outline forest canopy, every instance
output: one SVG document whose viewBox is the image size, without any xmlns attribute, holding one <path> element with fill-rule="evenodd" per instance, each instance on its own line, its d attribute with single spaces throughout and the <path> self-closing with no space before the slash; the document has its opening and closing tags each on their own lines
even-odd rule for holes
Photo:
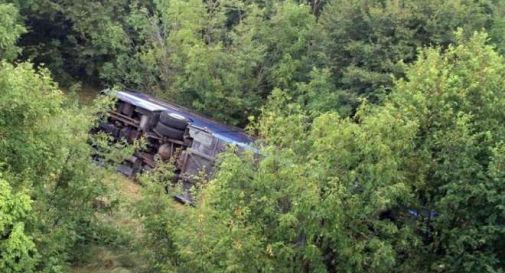
<svg viewBox="0 0 505 273">
<path fill-rule="evenodd" d="M 13 1 L 19 10 L 17 31 L 12 31 L 6 36 L 18 35 L 28 29 L 20 38 L 18 43 L 23 49 L 20 58 L 49 68 L 60 83 L 68 85 L 77 79 L 103 86 L 117 85 L 152 93 L 160 97 L 167 98 L 229 123 L 245 126 L 250 115 L 257 115 L 274 88 L 281 88 L 310 107 L 317 104 L 315 111 L 337 109 L 341 114 L 352 115 L 362 97 L 377 104 L 392 89 L 393 78 L 405 75 L 401 63 L 415 62 L 418 48 L 437 46 L 444 48 L 455 41 L 454 32 L 463 27 L 466 38 L 476 31 L 487 31 L 499 50 L 503 48 L 504 3 L 498 0 L 456 0 L 452 1 L 388 0 L 260 1 L 222 0 L 218 1 L 182 0 L 134 1 L 119 0 L 97 1 L 42 1 Z M 326 93 L 316 97 L 299 87 L 312 81 L 325 82 Z M 7 25 L 17 22 L 13 19 Z"/>
<path fill-rule="evenodd" d="M 41 1 L 0 0 L 0 272 L 70 272 L 73 265 L 81 262 L 91 243 L 117 244 L 146 260 L 135 272 L 501 272 L 505 271 L 505 60 L 505 2 L 498 0 L 364 0 L 171 0 Z M 118 227 L 102 226 L 96 201 L 110 198 L 111 171 L 92 164 L 93 147 L 101 141 L 88 135 L 110 103 L 99 99 L 92 106 L 79 105 L 67 91 L 76 89 L 76 83 L 102 87 L 132 88 L 181 104 L 225 123 L 245 128 L 257 138 L 261 156 L 233 151 L 222 153 L 215 176 L 195 191 L 195 207 L 180 207 L 166 193 L 166 186 L 172 182 L 171 168 L 165 165 L 138 178 L 144 189 L 131 214 L 143 231 L 136 237 L 123 234 Z"/>
</svg>

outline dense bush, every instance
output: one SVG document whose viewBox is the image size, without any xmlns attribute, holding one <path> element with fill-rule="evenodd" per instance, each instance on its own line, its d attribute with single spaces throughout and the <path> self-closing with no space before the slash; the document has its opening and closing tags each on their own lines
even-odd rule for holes
<svg viewBox="0 0 505 273">
<path fill-rule="evenodd" d="M 66 272 L 89 238 L 96 238 L 93 200 L 105 194 L 104 173 L 89 162 L 92 152 L 88 133 L 102 107 L 80 107 L 63 95 L 53 77 L 66 86 L 78 80 L 99 84 L 138 88 L 190 107 L 227 123 L 244 126 L 251 121 L 250 131 L 260 137 L 261 156 L 228 152 L 222 156 L 216 176 L 195 192 L 196 208 L 174 204 L 165 193 L 179 190 L 171 184 L 171 169 L 168 164 L 139 178 L 144 186 L 144 198 L 137 204 L 144 237 L 137 242 L 155 272 L 503 272 L 505 257 L 505 200 L 503 196 L 505 172 L 505 111 L 505 59 L 504 2 L 499 0 L 417 0 L 245 1 L 237 0 L 69 1 L 30 1 L 0 0 L 0 272 Z M 110 157 L 121 158 L 121 152 Z"/>
<path fill-rule="evenodd" d="M 247 1 L 235 0 L 205 1 L 162 0 L 144 2 L 120 0 L 77 2 L 44 0 L 40 1 L 11 1 L 19 7 L 28 30 L 19 42 L 23 50 L 22 59 L 47 65 L 59 81 L 68 85 L 74 78 L 100 85 L 120 85 L 143 90 L 175 101 L 232 124 L 245 125 L 250 115 L 256 115 L 274 88 L 289 89 L 292 95 L 306 101 L 311 99 L 295 87 L 300 84 L 306 84 L 316 76 L 310 77 L 310 71 L 326 71 L 326 81 L 332 86 L 326 103 L 308 103 L 313 107 L 323 106 L 322 110 L 337 110 L 345 115 L 351 115 L 358 104 L 358 99 L 364 97 L 377 103 L 391 90 L 393 79 L 404 75 L 401 62 L 410 63 L 416 60 L 416 49 L 423 46 L 446 46 L 455 41 L 453 33 L 459 27 L 463 27 L 467 35 L 486 28 L 501 49 L 503 42 L 503 16 L 505 7 L 501 1 L 435 1 L 410 0 L 406 1 L 352 1 L 348 0 L 314 1 Z M 15 13 L 10 18 L 8 24 L 15 24 Z M 13 33 L 23 32 L 23 28 L 18 25 Z"/>
<path fill-rule="evenodd" d="M 461 26 L 464 30 L 467 37 L 475 31 L 480 31 L 484 29 L 492 29 L 496 21 L 503 17 L 503 12 L 499 7 L 503 5 L 498 1 L 475 1 L 471 0 L 455 1 L 442 1 L 434 0 L 420 1 L 416 0 L 398 1 L 393 0 L 375 1 L 335 0 L 326 6 L 320 18 L 326 41 L 324 51 L 328 58 L 328 65 L 334 74 L 333 78 L 338 88 L 346 91 L 349 100 L 352 105 L 356 105 L 356 98 L 365 97 L 374 102 L 380 101 L 391 90 L 394 78 L 403 77 L 404 71 L 402 63 L 411 63 L 417 59 L 417 48 L 427 46 L 439 46 L 444 49 L 450 44 L 455 42 L 454 32 Z M 503 38 L 503 33 L 496 32 L 496 40 Z"/>
<path fill-rule="evenodd" d="M 0 271 L 5 272 L 66 272 L 72 257 L 72 248 L 79 248 L 77 243 L 90 231 L 89 226 L 94 220 L 92 201 L 105 193 L 102 181 L 103 172 L 91 163 L 91 148 L 88 144 L 88 132 L 94 122 L 93 111 L 79 108 L 75 105 L 68 102 L 49 75 L 48 71 L 35 71 L 32 65 L 26 63 L 14 65 L 1 61 L 0 68 L 0 169 L 2 175 L 0 182 Z"/>
<path fill-rule="evenodd" d="M 503 128 L 505 95 L 503 91 L 505 60 L 486 44 L 486 35 L 477 34 L 465 43 L 462 31 L 455 36 L 461 42 L 446 49 L 427 49 L 422 51 L 417 61 L 406 69 L 406 79 L 397 81 L 383 106 L 362 105 L 353 119 L 340 117 L 333 112 L 317 116 L 312 124 L 300 106 L 280 91 L 275 92 L 257 127 L 267 141 L 262 150 L 262 160 L 257 164 L 251 156 L 224 155 L 217 176 L 200 192 L 196 209 L 181 209 L 167 204 L 162 215 L 172 215 L 157 223 L 156 229 L 148 229 L 149 234 L 163 234 L 171 239 L 169 244 L 156 246 L 163 251 L 170 249 L 170 254 L 156 261 L 176 272 L 424 272 L 500 272 L 504 265 L 503 243 L 505 212 L 503 208 L 503 147 L 505 132 Z M 160 217 L 152 214 L 147 224 Z"/>
<path fill-rule="evenodd" d="M 18 11 L 14 5 L 10 4 L 4 4 L 0 2 L 0 13 L 2 16 L 0 19 L 0 59 L 12 60 L 16 58 L 20 50 L 20 48 L 16 46 L 17 41 L 20 35 L 26 31 L 25 27 L 20 22 Z"/>
</svg>

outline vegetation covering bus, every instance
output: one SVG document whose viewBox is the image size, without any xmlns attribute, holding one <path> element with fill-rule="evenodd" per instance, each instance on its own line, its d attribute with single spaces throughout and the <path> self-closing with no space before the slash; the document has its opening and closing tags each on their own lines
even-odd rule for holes
<svg viewBox="0 0 505 273">
<path fill-rule="evenodd" d="M 175 167 L 174 173 L 175 180 L 181 181 L 185 194 L 176 198 L 179 202 L 191 203 L 191 196 L 189 192 L 196 178 L 203 175 L 207 178 L 212 177 L 217 155 L 225 150 L 230 146 L 234 146 L 241 150 L 251 150 L 256 151 L 252 144 L 255 140 L 239 128 L 232 127 L 210 119 L 181 106 L 135 91 L 125 91 L 111 92 L 107 90 L 103 92 L 117 98 L 114 109 L 110 111 L 106 119 L 98 125 L 97 131 L 102 131 L 112 136 L 114 140 L 125 140 L 130 143 L 144 137 L 146 143 L 145 148 L 133 155 L 117 169 L 122 173 L 131 177 L 139 172 L 156 167 L 157 162 L 156 157 L 160 160 L 173 162 Z"/>
</svg>

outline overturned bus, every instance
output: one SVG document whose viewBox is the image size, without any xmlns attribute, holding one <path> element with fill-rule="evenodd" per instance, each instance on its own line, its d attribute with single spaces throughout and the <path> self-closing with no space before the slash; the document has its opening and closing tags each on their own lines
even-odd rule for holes
<svg viewBox="0 0 505 273">
<path fill-rule="evenodd" d="M 156 167 L 157 157 L 163 161 L 171 160 L 175 166 L 175 178 L 181 182 L 185 191 L 184 196 L 177 196 L 178 201 L 190 204 L 191 200 L 189 192 L 195 177 L 204 174 L 209 178 L 213 175 L 216 156 L 230 146 L 234 146 L 241 150 L 255 150 L 252 145 L 254 139 L 245 133 L 241 129 L 225 125 L 202 116 L 186 108 L 134 91 L 104 92 L 117 98 L 114 109 L 110 112 L 106 119 L 99 124 L 97 131 L 102 131 L 110 135 L 116 140 L 123 139 L 131 143 L 143 137 L 147 145 L 142 150 L 134 154 L 117 169 L 126 176 L 133 176 L 138 172 Z"/>
</svg>

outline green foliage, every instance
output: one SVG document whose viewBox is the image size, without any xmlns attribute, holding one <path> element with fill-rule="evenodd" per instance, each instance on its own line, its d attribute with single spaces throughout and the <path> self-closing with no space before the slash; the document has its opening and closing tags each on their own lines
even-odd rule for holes
<svg viewBox="0 0 505 273">
<path fill-rule="evenodd" d="M 488 32 L 489 32 L 491 41 L 495 44 L 498 52 L 503 55 L 505 52 L 505 16 L 503 16 L 505 13 L 505 3 L 501 1 L 494 1 L 494 5 L 491 7 L 496 15 L 493 18 L 492 24 Z"/>
<path fill-rule="evenodd" d="M 23 25 L 19 23 L 19 16 L 18 11 L 14 5 L 10 4 L 4 4 L 0 2 L 0 14 L 2 14 L 0 21 L 0 59 L 13 60 L 17 55 L 21 49 L 15 46 L 18 39 L 21 34 L 25 33 L 26 30 Z"/>
<path fill-rule="evenodd" d="M 37 262 L 38 257 L 33 239 L 25 233 L 25 222 L 32 209 L 30 197 L 25 193 L 21 192 L 16 194 L 12 193 L 12 189 L 8 182 L 1 178 L 0 179 L 0 252 L 1 254 L 0 261 L 0 270 L 7 273 L 24 272 L 34 272 L 34 268 Z"/>
<path fill-rule="evenodd" d="M 90 82 L 98 82 L 100 75 L 107 67 L 114 66 L 119 69 L 116 65 L 121 63 L 115 56 L 129 55 L 135 35 L 134 31 L 129 34 L 126 23 L 128 15 L 129 2 L 120 0 L 83 2 L 75 1 L 60 1 L 44 0 L 22 3 L 21 8 L 21 13 L 25 18 L 26 24 L 30 31 L 22 37 L 20 43 L 24 49 L 22 59 L 32 61 L 38 64 L 45 64 L 55 75 L 60 82 L 69 86 L 73 77 Z"/>
<path fill-rule="evenodd" d="M 140 243 L 143 250 L 143 254 L 149 261 L 153 270 L 160 272 L 174 272 L 178 262 L 175 250 L 174 239 L 174 231 L 176 227 L 184 223 L 184 219 L 180 217 L 182 208 L 167 195 L 167 189 L 172 189 L 171 194 L 177 192 L 177 189 L 172 187 L 173 165 L 169 163 L 162 165 L 151 172 L 143 174 L 139 179 L 143 186 L 142 194 L 144 198 L 138 203 L 137 212 L 142 218 L 142 224 L 145 230 L 145 235 Z"/>
<path fill-rule="evenodd" d="M 61 272 L 65 270 L 71 257 L 71 251 L 83 234 L 89 231 L 89 225 L 93 218 L 92 200 L 104 194 L 104 186 L 101 181 L 102 172 L 92 165 L 90 160 L 91 148 L 87 143 L 89 129 L 93 126 L 94 120 L 93 116 L 94 110 L 85 108 L 79 108 L 67 102 L 46 70 L 36 72 L 30 64 L 25 63 L 14 66 L 3 62 L 0 66 L 0 156 L 3 162 L 2 172 L 7 173 L 10 186 L 14 192 L 25 191 L 33 201 L 32 209 L 23 225 L 16 228 L 16 234 L 21 241 L 23 233 L 32 238 L 41 259 L 31 261 L 30 269 L 35 265 L 36 272 Z M 25 248 L 30 249 L 30 239 L 25 239 Z"/>
<path fill-rule="evenodd" d="M 503 14 L 492 1 L 476 1 L 470 0 L 441 2 L 437 0 L 421 1 L 417 0 L 399 1 L 395 0 L 379 1 L 373 1 L 333 0 L 324 10 L 320 19 L 327 41 L 324 48 L 338 88 L 346 90 L 350 98 L 365 97 L 374 102 L 381 101 L 386 93 L 390 91 L 395 77 L 401 77 L 405 74 L 401 62 L 410 63 L 416 60 L 416 49 L 425 46 L 440 46 L 444 48 L 455 41 L 454 31 L 459 27 L 463 28 L 467 36 L 475 31 L 480 31 L 491 26 L 494 20 L 501 20 Z"/>
<path fill-rule="evenodd" d="M 257 102 L 257 94 L 255 94 L 254 82 L 246 79 L 254 71 L 256 62 L 261 61 L 262 47 L 256 48 L 249 33 L 242 33 L 248 37 L 233 36 L 229 37 L 225 31 L 225 9 L 221 5 L 213 4 L 211 0 L 207 2 L 197 1 L 161 1 L 158 7 L 165 17 L 172 18 L 165 25 L 175 26 L 168 29 L 167 46 L 174 53 L 169 55 L 172 66 L 172 77 L 168 76 L 170 88 L 170 98 L 190 106 L 195 109 L 214 116 L 219 119 L 235 123 L 243 119 L 254 108 L 249 105 Z M 251 44 L 250 48 L 239 49 L 233 42 Z M 230 39 L 232 44 L 227 46 L 225 39 Z M 246 25 L 250 20 L 244 20 Z M 208 8 L 210 13 L 206 15 Z"/>
<path fill-rule="evenodd" d="M 86 250 L 79 249 L 91 241 L 115 237 L 108 228 L 96 232 L 94 200 L 106 194 L 103 178 L 104 171 L 90 164 L 91 142 L 108 162 L 120 162 L 126 154 L 142 146 L 142 141 L 130 147 L 121 143 L 109 147 L 110 139 L 103 135 L 90 139 L 88 133 L 98 115 L 104 116 L 109 100 L 90 108 L 82 108 L 65 98 L 47 71 L 51 70 L 62 84 L 76 78 L 97 83 L 138 88 L 189 107 L 227 123 L 243 126 L 250 120 L 249 130 L 260 137 L 261 156 L 230 150 L 220 158 L 219 170 L 212 180 L 195 192 L 196 208 L 180 206 L 168 198 L 181 189 L 172 183 L 172 166 L 165 164 L 140 178 L 145 191 L 137 211 L 143 224 L 145 236 L 140 243 L 155 272 L 503 272 L 505 257 L 504 235 L 505 121 L 505 61 L 501 55 L 505 50 L 505 5 L 500 0 L 392 0 L 272 1 L 212 0 L 95 1 L 0 1 L 0 159 L 0 272 L 62 272 Z M 36 63 L 9 64 L 21 53 L 20 59 Z M 474 34 L 484 29 L 490 35 Z"/>
<path fill-rule="evenodd" d="M 316 34 L 316 18 L 311 14 L 309 6 L 296 4 L 290 1 L 285 1 L 275 5 L 275 12 L 272 16 L 272 19 L 265 23 L 269 26 L 261 35 L 262 43 L 268 45 L 268 55 L 266 59 L 266 66 L 268 71 L 269 85 L 275 87 L 286 89 L 291 87 L 298 82 L 307 81 L 309 73 L 314 66 L 319 66 L 323 58 L 322 54 L 317 46 L 320 42 L 321 36 Z"/>
<path fill-rule="evenodd" d="M 149 89 L 154 89 L 158 96 L 165 97 L 229 123 L 243 125 L 249 115 L 255 114 L 272 87 L 277 86 L 284 88 L 291 86 L 298 81 L 305 80 L 314 63 L 318 60 L 308 44 L 318 37 L 311 31 L 316 22 L 308 7 L 287 1 L 276 4 L 271 14 L 252 3 L 244 3 L 240 1 L 190 1 L 169 0 L 156 2 L 158 15 L 150 18 L 145 11 L 135 13 L 130 21 L 138 26 L 146 42 L 137 57 L 150 74 L 147 83 Z"/>
<path fill-rule="evenodd" d="M 275 90 L 255 129 L 264 137 L 261 158 L 259 162 L 249 153 L 238 155 L 233 151 L 224 154 L 217 175 L 198 195 L 196 209 L 177 209 L 165 204 L 162 215 L 171 214 L 160 224 L 165 228 L 154 233 L 170 237 L 170 244 L 154 246 L 161 251 L 169 252 L 170 261 L 158 258 L 155 263 L 168 266 L 171 272 L 491 272 L 500 272 L 504 265 L 503 243 L 505 212 L 503 208 L 503 157 L 505 134 L 503 127 L 505 95 L 503 91 L 505 60 L 486 44 L 487 35 L 477 34 L 467 41 L 460 30 L 455 36 L 459 43 L 444 50 L 424 49 L 415 63 L 406 69 L 406 80 L 398 80 L 383 106 L 362 105 L 353 119 L 340 117 L 334 113 L 319 114 L 312 120 L 297 102 L 279 89 Z M 159 197 L 159 190 L 146 194 L 147 198 Z"/>
<path fill-rule="evenodd" d="M 169 0 L 140 3 L 116 0 L 103 3 L 99 1 L 80 3 L 73 1 L 52 1 L 48 0 L 23 6 L 22 12 L 31 31 L 24 36 L 21 42 L 24 49 L 23 58 L 33 60 L 36 64 L 45 63 L 61 82 L 66 83 L 72 77 L 141 89 L 172 100 L 232 124 L 245 125 L 248 116 L 256 114 L 264 101 L 274 87 L 287 88 L 309 79 L 308 74 L 314 66 L 319 66 L 324 58 L 318 46 L 322 37 L 315 32 L 316 18 L 311 12 L 311 7 L 291 1 L 284 1 L 277 3 L 258 3 L 235 0 L 211 1 L 191 1 Z"/>
<path fill-rule="evenodd" d="M 505 9 L 501 0 L 453 0 L 442 3 L 437 0 L 393 0 L 271 1 L 220 0 L 216 1 L 171 0 L 139 1 L 114 0 L 81 2 L 44 0 L 40 1 L 15 1 L 30 31 L 23 36 L 20 43 L 23 49 L 22 59 L 32 60 L 37 64 L 45 64 L 55 75 L 60 82 L 67 84 L 74 78 L 98 84 L 139 89 L 176 102 L 233 125 L 245 126 L 249 116 L 257 115 L 274 89 L 279 88 L 288 92 L 313 112 L 337 111 L 346 116 L 353 115 L 361 99 L 365 98 L 374 103 L 381 102 L 391 90 L 394 79 L 405 76 L 403 63 L 415 62 L 418 47 L 437 46 L 444 48 L 455 41 L 454 31 L 461 26 L 467 37 L 475 31 L 487 30 L 499 50 L 503 52 L 503 17 Z M 319 96 L 310 93 L 311 82 L 326 90 Z"/>
<path fill-rule="evenodd" d="M 448 48 L 447 52 L 443 54 L 434 49 L 425 51 L 418 62 L 407 73 L 408 81 L 398 81 L 396 93 L 386 107 L 399 108 L 402 114 L 417 122 L 419 126 L 415 143 L 416 149 L 407 161 L 413 162 L 408 169 L 415 184 L 419 205 L 433 209 L 441 215 L 432 220 L 433 230 L 429 243 L 424 250 L 431 266 L 430 270 L 450 272 L 472 272 L 481 271 L 496 272 L 503 267 L 504 254 L 500 239 L 504 231 L 500 223 L 505 215 L 499 205 L 502 201 L 499 192 L 503 191 L 503 183 L 496 179 L 495 164 L 501 164 L 496 152 L 501 149 L 505 136 L 505 131 L 501 123 L 505 117 L 504 112 L 500 110 L 505 102 L 505 94 L 500 86 L 504 84 L 504 70 L 505 60 L 485 44 L 488 36 L 478 33 L 467 43 Z M 461 38 L 463 33 L 459 32 L 457 37 Z M 425 222 L 425 229 L 429 228 Z"/>
<path fill-rule="evenodd" d="M 327 112 L 336 111 L 340 113 L 349 113 L 353 110 L 350 107 L 350 102 L 343 91 L 337 90 L 332 80 L 329 69 L 314 69 L 310 73 L 310 80 L 307 82 L 299 82 L 294 89 L 295 96 L 300 104 L 313 116 L 317 116 L 319 114 Z"/>
</svg>

